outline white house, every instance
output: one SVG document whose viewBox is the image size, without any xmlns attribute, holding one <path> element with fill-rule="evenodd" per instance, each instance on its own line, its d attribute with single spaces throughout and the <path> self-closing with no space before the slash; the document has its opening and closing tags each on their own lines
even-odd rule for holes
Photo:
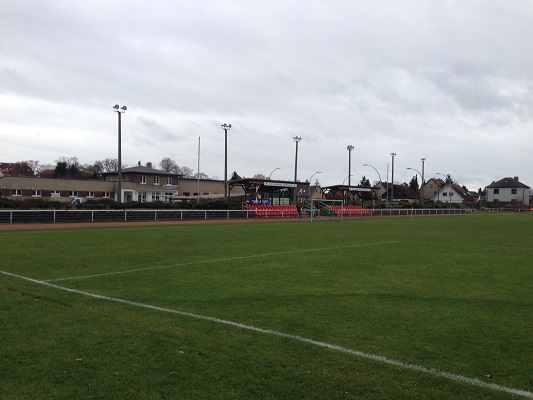
<svg viewBox="0 0 533 400">
<path fill-rule="evenodd" d="M 495 182 L 494 182 L 486 187 L 486 199 L 487 203 L 502 203 L 513 204 L 517 206 L 529 206 L 529 191 L 530 187 L 520 182 L 519 181 L 518 177 L 510 178 L 512 177 L 507 177 Z"/>
<path fill-rule="evenodd" d="M 459 185 L 455 184 L 446 184 L 442 187 L 437 190 L 437 193 L 430 199 L 435 202 L 440 201 L 446 203 L 454 203 L 454 204 L 466 202 L 473 202 L 475 201 L 470 194 Z"/>
</svg>

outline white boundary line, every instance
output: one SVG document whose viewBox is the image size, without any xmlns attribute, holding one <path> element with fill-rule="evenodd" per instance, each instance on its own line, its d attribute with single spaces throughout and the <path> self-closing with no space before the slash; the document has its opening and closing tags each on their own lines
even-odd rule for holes
<svg viewBox="0 0 533 400">
<path fill-rule="evenodd" d="M 414 364 L 407 363 L 381 356 L 350 349 L 336 345 L 282 332 L 256 327 L 235 322 L 188 312 L 155 306 L 97 294 L 78 290 L 53 284 L 27 277 L 3 271 L 0 271 L 1 274 L 32 282 L 38 284 L 94 298 L 162 312 L 170 313 L 194 318 L 231 326 L 256 332 L 262 333 L 306 343 L 325 348 L 335 350 L 362 358 L 413 371 L 420 372 L 434 376 L 448 379 L 457 382 L 492 390 L 521 396 L 533 399 L 533 393 L 525 390 L 516 389 L 482 381 L 480 380 L 421 366 Z"/>
<path fill-rule="evenodd" d="M 43 280 L 43 282 L 53 282 L 80 279 L 87 279 L 95 277 L 123 274 L 146 271 L 169 268 L 204 264 L 240 260 L 262 257 L 283 255 L 290 254 L 310 252 L 333 250 L 344 248 L 351 248 L 383 245 L 395 243 L 401 243 L 401 241 L 387 241 L 385 242 L 380 242 L 361 244 L 357 244 L 320 248 L 303 249 L 288 251 L 256 254 L 243 256 L 239 256 L 219 259 L 215 259 L 191 262 L 158 266 L 133 269 L 129 270 L 87 275 Z"/>
</svg>

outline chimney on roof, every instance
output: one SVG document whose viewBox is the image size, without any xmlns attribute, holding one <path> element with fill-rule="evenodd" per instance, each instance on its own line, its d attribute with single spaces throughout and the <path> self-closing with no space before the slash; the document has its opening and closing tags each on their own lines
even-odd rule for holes
<svg viewBox="0 0 533 400">
<path fill-rule="evenodd" d="M 149 168 L 154 168 L 152 166 L 152 162 L 147 162 L 146 167 Z"/>
<path fill-rule="evenodd" d="M 518 183 L 519 181 L 519 180 L 518 176 L 515 176 L 514 178 Z"/>
</svg>

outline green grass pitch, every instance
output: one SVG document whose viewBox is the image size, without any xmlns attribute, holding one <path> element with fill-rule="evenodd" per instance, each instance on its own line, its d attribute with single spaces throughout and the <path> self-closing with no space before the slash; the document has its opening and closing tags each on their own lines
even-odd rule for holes
<svg viewBox="0 0 533 400">
<path fill-rule="evenodd" d="M 524 214 L 350 219 L 335 221 L 180 225 L 0 231 L 0 399 L 481 399 L 533 398 L 533 214 Z"/>
</svg>

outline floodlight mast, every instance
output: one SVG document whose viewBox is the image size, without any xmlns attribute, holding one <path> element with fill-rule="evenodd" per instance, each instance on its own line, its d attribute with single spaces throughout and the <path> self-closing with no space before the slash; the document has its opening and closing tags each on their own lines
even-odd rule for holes
<svg viewBox="0 0 533 400">
<path fill-rule="evenodd" d="M 117 193 L 116 198 L 119 203 L 123 202 L 122 201 L 122 192 L 121 188 L 122 184 L 122 173 L 121 150 L 121 115 L 127 110 L 127 106 L 120 107 L 117 103 L 113 108 L 118 115 L 118 166 L 117 189 Z"/>
<path fill-rule="evenodd" d="M 296 136 L 292 138 L 294 140 L 296 144 L 295 155 L 295 163 L 294 180 L 295 184 L 297 181 L 297 173 L 298 153 L 298 147 L 299 143 L 302 139 L 302 137 Z M 294 190 L 293 200 L 296 201 L 297 199 L 297 197 L 296 190 Z"/>
<path fill-rule="evenodd" d="M 348 177 L 348 185 L 350 188 L 351 184 L 351 178 L 349 177 L 353 176 L 351 174 L 351 153 L 354 148 L 354 146 L 352 145 L 348 145 L 347 148 L 349 155 L 349 160 Z"/>
<path fill-rule="evenodd" d="M 396 155 L 396 153 L 392 152 L 394 153 L 390 153 L 390 154 L 392 158 L 392 170 L 391 168 L 392 174 L 391 179 L 392 183 L 391 196 L 391 207 L 394 203 L 394 159 Z"/>
<path fill-rule="evenodd" d="M 227 201 L 228 197 L 228 193 L 227 188 L 228 184 L 227 175 L 227 134 L 228 130 L 232 128 L 232 126 L 233 125 L 224 123 L 221 126 L 225 133 L 225 154 L 224 175 L 224 200 Z"/>
</svg>

